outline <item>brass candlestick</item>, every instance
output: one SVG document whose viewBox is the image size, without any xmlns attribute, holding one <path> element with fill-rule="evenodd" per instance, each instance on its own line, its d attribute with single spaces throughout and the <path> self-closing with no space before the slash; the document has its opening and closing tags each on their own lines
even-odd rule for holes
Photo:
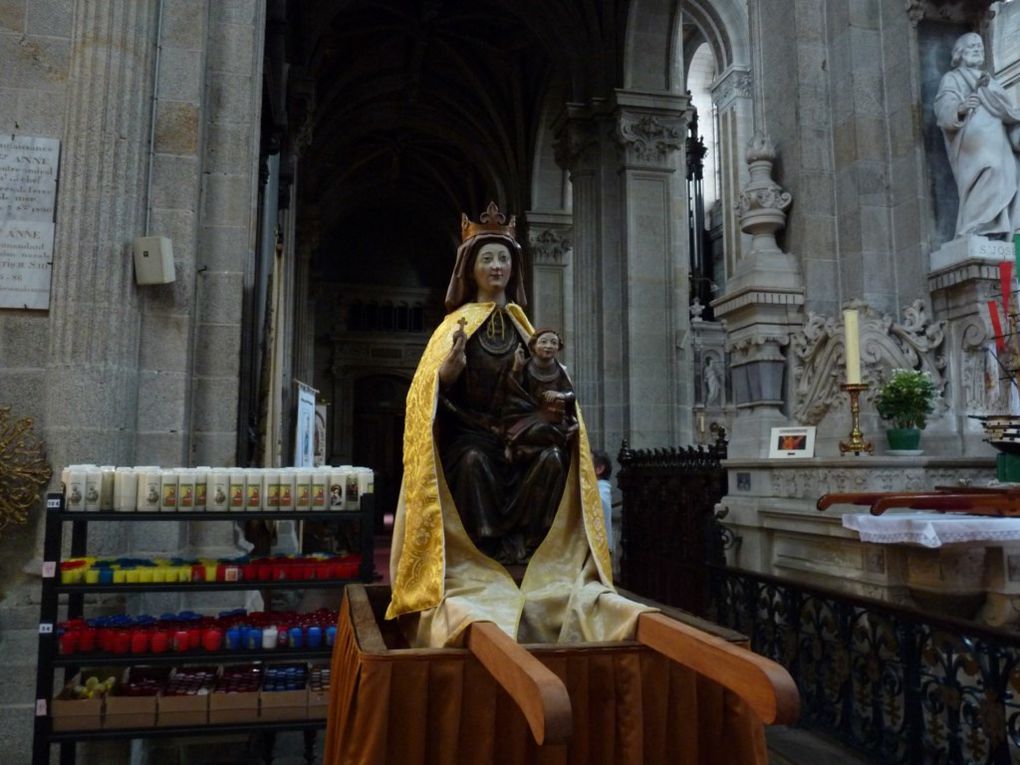
<svg viewBox="0 0 1020 765">
<path fill-rule="evenodd" d="M 858 456 L 862 451 L 872 454 L 874 448 L 871 442 L 864 440 L 859 421 L 859 414 L 860 410 L 859 399 L 861 392 L 867 390 L 870 385 L 857 383 L 859 384 L 844 384 L 840 387 L 849 394 L 852 428 L 847 441 L 841 441 L 839 445 L 841 455 L 852 452 Z"/>
</svg>

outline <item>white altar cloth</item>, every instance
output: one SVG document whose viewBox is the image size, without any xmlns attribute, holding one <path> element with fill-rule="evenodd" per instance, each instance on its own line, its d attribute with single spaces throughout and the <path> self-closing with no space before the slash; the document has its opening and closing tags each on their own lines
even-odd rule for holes
<svg viewBox="0 0 1020 765">
<path fill-rule="evenodd" d="M 896 512 L 875 516 L 865 513 L 846 513 L 841 518 L 845 528 L 858 532 L 861 541 L 882 544 L 915 544 L 930 548 L 937 548 L 946 544 L 966 542 L 985 542 L 994 543 L 1020 540 L 1020 518 L 1003 518 L 952 513 L 920 512 Z"/>
</svg>

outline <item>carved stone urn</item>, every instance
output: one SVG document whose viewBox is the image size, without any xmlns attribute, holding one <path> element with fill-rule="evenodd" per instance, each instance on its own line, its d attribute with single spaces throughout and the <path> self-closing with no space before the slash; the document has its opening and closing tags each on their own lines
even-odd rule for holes
<svg viewBox="0 0 1020 765">
<path fill-rule="evenodd" d="M 751 251 L 758 254 L 781 253 L 775 238 L 777 231 L 785 226 L 787 208 L 791 205 L 792 197 L 772 179 L 772 170 L 776 154 L 775 146 L 765 134 L 756 132 L 749 143 L 746 152 L 746 157 L 750 179 L 740 195 L 737 209 L 742 230 L 752 236 Z"/>
</svg>

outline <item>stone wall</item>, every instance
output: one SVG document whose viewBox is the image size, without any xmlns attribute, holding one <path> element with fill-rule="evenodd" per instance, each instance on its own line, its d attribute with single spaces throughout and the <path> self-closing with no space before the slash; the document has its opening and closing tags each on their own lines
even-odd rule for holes
<svg viewBox="0 0 1020 765">
<path fill-rule="evenodd" d="M 28 4 L 22 0 L 4 0 L 0 5 L 0 134 L 18 134 L 62 139 L 71 41 L 70 1 L 66 0 L 42 0 Z M 14 417 L 34 417 L 38 433 L 44 416 L 44 399 L 38 395 L 45 384 L 46 350 L 48 343 L 48 317 L 46 311 L 27 311 L 0 309 L 0 406 L 10 405 Z"/>
<path fill-rule="evenodd" d="M 254 253 L 264 4 L 259 0 L 170 0 L 122 4 L 44 0 L 0 3 L 0 131 L 58 138 L 62 141 L 50 310 L 42 311 L 0 310 L 0 405 L 11 405 L 15 416 L 33 416 L 37 432 L 44 433 L 54 471 L 73 461 L 105 464 L 232 465 L 235 453 L 242 293 Z M 171 238 L 177 275 L 173 284 L 139 287 L 134 281 L 130 244 L 135 237 L 147 234 Z M 19 566 L 28 559 L 31 546 L 20 545 Z"/>
<path fill-rule="evenodd" d="M 59 138 L 62 146 L 49 311 L 0 310 L 0 405 L 11 405 L 15 416 L 31 416 L 46 441 L 56 486 L 61 466 L 77 461 L 101 464 L 230 465 L 235 460 L 242 295 L 254 258 L 265 0 L 0 0 L 0 132 Z M 38 607 L 38 583 L 20 573 L 40 546 L 31 526 L 7 531 L 1 540 L 0 625 L 6 674 L 27 679 L 0 695 L 0 743 L 11 761 L 25 761 L 31 741 L 33 654 Z M 90 533 L 90 552 L 176 552 L 232 544 L 232 531 L 226 524 L 133 524 L 129 530 L 98 523 Z M 168 285 L 137 286 L 131 259 L 132 239 L 147 234 L 171 238 L 177 279 Z M 180 602 L 160 602 L 154 609 L 177 608 Z"/>
</svg>

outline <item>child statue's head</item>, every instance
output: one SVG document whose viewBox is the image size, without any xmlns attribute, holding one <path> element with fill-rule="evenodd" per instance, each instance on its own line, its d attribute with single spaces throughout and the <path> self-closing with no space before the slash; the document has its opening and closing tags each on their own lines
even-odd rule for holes
<svg viewBox="0 0 1020 765">
<path fill-rule="evenodd" d="M 528 342 L 528 346 L 532 356 L 545 360 L 555 357 L 558 352 L 563 348 L 563 341 L 561 336 L 556 330 L 549 328 L 538 328 L 531 336 Z"/>
</svg>

